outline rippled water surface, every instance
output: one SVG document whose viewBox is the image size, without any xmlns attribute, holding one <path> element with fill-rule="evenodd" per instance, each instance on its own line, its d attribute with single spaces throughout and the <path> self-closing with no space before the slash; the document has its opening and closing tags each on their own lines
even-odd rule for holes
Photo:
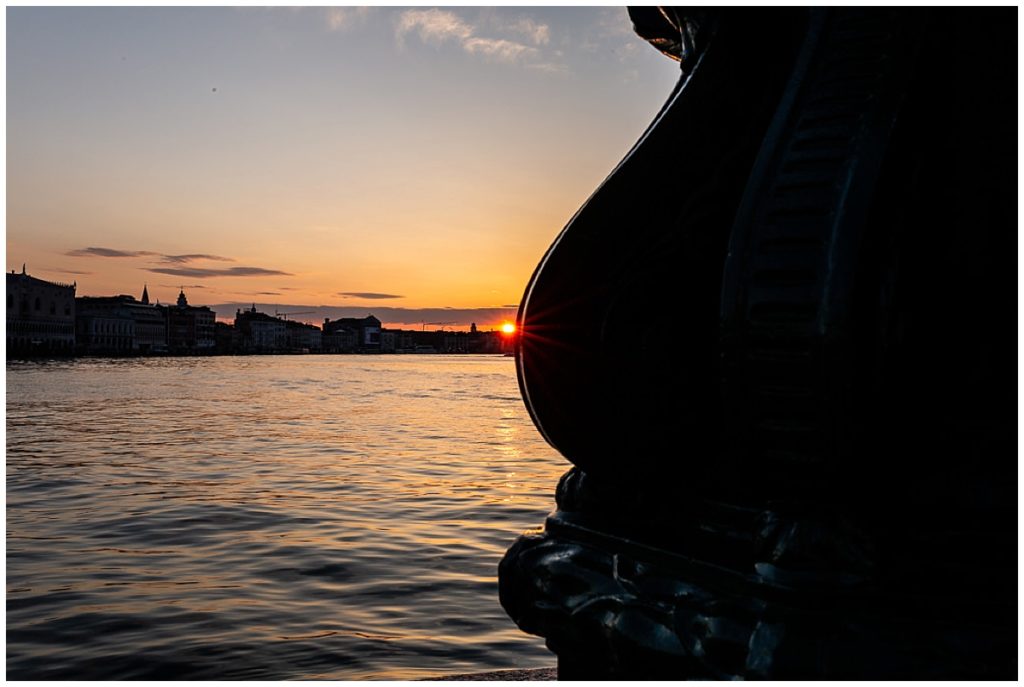
<svg viewBox="0 0 1024 687">
<path fill-rule="evenodd" d="M 553 504 L 554 485 L 568 465 L 537 435 L 521 402 L 511 358 L 424 356 L 269 356 L 11 363 L 7 364 L 7 669 L 9 678 L 182 679 L 412 678 L 489 669 L 550 666 L 555 662 L 539 638 L 523 635 L 507 617 L 497 601 L 496 563 L 517 534 L 540 525 Z"/>
</svg>

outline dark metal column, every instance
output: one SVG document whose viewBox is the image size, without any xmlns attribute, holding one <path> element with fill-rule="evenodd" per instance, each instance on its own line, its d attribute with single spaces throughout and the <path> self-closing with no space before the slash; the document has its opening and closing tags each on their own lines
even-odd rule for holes
<svg viewBox="0 0 1024 687">
<path fill-rule="evenodd" d="M 860 8 L 684 11 L 644 8 L 632 11 L 638 33 L 683 64 L 681 83 L 639 143 L 562 232 L 534 274 L 521 306 L 518 369 L 524 400 L 542 434 L 575 465 L 557 485 L 557 505 L 541 534 L 520 537 L 500 567 L 500 601 L 523 630 L 546 637 L 564 678 L 1007 679 L 1016 675 L 1016 490 L 1014 365 L 1016 344 L 1016 30 L 1010 10 Z"/>
</svg>

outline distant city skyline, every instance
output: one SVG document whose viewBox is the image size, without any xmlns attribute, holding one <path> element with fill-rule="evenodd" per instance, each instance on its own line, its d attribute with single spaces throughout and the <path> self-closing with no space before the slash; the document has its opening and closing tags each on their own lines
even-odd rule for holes
<svg viewBox="0 0 1024 687">
<path fill-rule="evenodd" d="M 628 150 L 654 116 L 678 77 L 678 67 L 634 35 L 623 8 L 243 8 L 101 8 L 15 7 L 7 8 L 7 268 L 58 281 L 78 281 L 78 295 L 140 294 L 145 284 L 153 301 L 173 302 L 182 286 L 191 300 L 219 310 L 253 302 L 266 311 L 297 309 L 375 315 L 395 325 L 448 320 L 495 327 L 519 301 L 530 274 L 559 230 Z M 463 320 L 476 314 L 497 317 L 494 321 Z"/>
<path fill-rule="evenodd" d="M 425 325 L 429 329 L 445 328 L 450 329 L 468 330 L 472 323 L 483 329 L 499 329 L 501 324 L 515 320 L 516 307 L 480 308 L 405 308 L 379 305 L 341 306 L 290 304 L 253 303 L 240 303 L 209 304 L 220 320 L 227 321 L 233 318 L 237 309 L 246 309 L 254 305 L 259 310 L 272 315 L 276 313 L 288 315 L 288 319 L 320 325 L 325 318 L 336 319 L 372 315 L 380 319 L 385 327 L 418 329 Z M 294 316 L 290 313 L 303 313 Z"/>
</svg>

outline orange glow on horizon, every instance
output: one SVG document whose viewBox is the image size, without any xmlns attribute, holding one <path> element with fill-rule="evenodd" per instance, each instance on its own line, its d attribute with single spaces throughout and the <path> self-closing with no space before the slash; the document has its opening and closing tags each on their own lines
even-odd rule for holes
<svg viewBox="0 0 1024 687">
<path fill-rule="evenodd" d="M 407 10 L 382 7 L 350 24 L 324 27 L 323 7 L 298 14 L 181 7 L 163 10 L 85 9 L 91 19 L 83 24 L 77 9 L 25 8 L 11 16 L 12 53 L 8 76 L 7 271 L 27 263 L 30 276 L 58 282 L 77 280 L 76 296 L 140 295 L 147 283 L 150 300 L 174 303 L 182 286 L 191 305 L 219 306 L 220 321 L 232 322 L 238 306 L 256 305 L 260 313 L 318 311 L 288 317 L 319 326 L 326 318 L 376 316 L 390 329 L 423 331 L 423 322 L 455 322 L 426 328 L 466 331 L 472 324 L 502 336 L 537 265 L 566 222 L 645 130 L 679 79 L 678 68 L 632 32 L 627 12 L 620 8 L 498 8 L 481 15 L 470 7 L 443 11 L 458 31 L 486 31 L 496 46 L 523 49 L 518 27 L 526 18 L 572 44 L 577 34 L 593 40 L 586 49 L 561 51 L 545 41 L 507 60 L 451 43 L 442 51 L 411 29 L 408 46 L 388 39 Z M 223 57 L 264 54 L 269 34 L 289 45 L 317 47 L 285 51 L 256 70 L 250 60 Z M 144 34 L 150 47 L 124 63 L 109 61 L 112 51 L 135 50 L 130 38 Z M 83 84 L 100 84 L 103 94 L 83 112 L 78 97 Z M 148 77 L 165 69 L 167 54 L 175 54 L 174 84 Z M 107 41 L 110 22 L 133 28 L 117 32 L 117 42 Z M 222 81 L 196 89 L 192 77 L 215 78 Z M 559 97 L 571 82 L 573 98 Z M 421 67 L 410 73 L 410 58 Z"/>
<path fill-rule="evenodd" d="M 509 322 L 505 322 L 507 323 L 502 324 L 501 329 L 502 333 L 508 335 L 514 334 L 516 330 L 515 324 Z"/>
</svg>

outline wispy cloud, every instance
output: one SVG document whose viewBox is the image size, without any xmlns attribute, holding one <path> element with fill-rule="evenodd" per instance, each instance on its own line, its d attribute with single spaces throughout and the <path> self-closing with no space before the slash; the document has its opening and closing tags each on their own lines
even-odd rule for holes
<svg viewBox="0 0 1024 687">
<path fill-rule="evenodd" d="M 523 17 L 508 24 L 508 29 L 516 33 L 524 36 L 536 45 L 545 45 L 549 43 L 550 39 L 550 30 L 548 25 L 539 23 L 528 17 Z"/>
<path fill-rule="evenodd" d="M 565 71 L 564 66 L 550 61 L 545 61 L 544 56 L 538 48 L 509 38 L 479 35 L 479 28 L 451 11 L 433 8 L 425 10 L 417 9 L 403 11 L 399 16 L 395 30 L 396 40 L 399 46 L 404 46 L 406 37 L 411 34 L 419 35 L 421 42 L 437 46 L 446 43 L 458 44 L 467 54 L 481 56 L 488 60 L 510 64 L 521 64 L 554 73 Z M 503 26 L 505 30 L 523 36 L 535 46 L 546 45 L 550 40 L 550 27 L 527 18 L 521 18 Z"/>
<path fill-rule="evenodd" d="M 64 269 L 45 267 L 44 266 L 43 271 L 55 272 L 58 273 L 76 275 L 90 275 L 94 273 L 88 271 L 84 271 Z"/>
<path fill-rule="evenodd" d="M 160 254 L 149 251 L 128 251 L 124 250 L 100 247 L 88 247 L 70 251 L 65 254 L 69 256 L 82 257 L 112 257 L 116 258 L 125 257 L 135 257 L 154 256 Z"/>
<path fill-rule="evenodd" d="M 569 70 L 567 66 L 563 64 L 552 62 L 545 62 L 541 63 L 535 63 L 527 64 L 526 68 L 551 74 L 557 74 L 561 75 L 568 74 Z"/>
<path fill-rule="evenodd" d="M 216 277 L 238 277 L 261 276 L 271 276 L 278 275 L 291 276 L 291 273 L 282 271 L 257 267 L 238 266 L 229 268 L 218 269 L 187 267 L 175 268 L 150 267 L 145 269 L 151 272 L 176 276 L 189 277 L 201 279 Z"/>
<path fill-rule="evenodd" d="M 164 288 L 185 289 L 207 289 L 208 287 L 204 285 L 198 284 L 158 284 L 157 286 Z"/>
<path fill-rule="evenodd" d="M 162 261 L 169 263 L 182 264 L 198 260 L 227 261 L 233 262 L 234 258 L 205 254 L 184 254 L 180 255 L 161 255 Z"/>
<path fill-rule="evenodd" d="M 368 299 L 397 299 L 404 298 L 404 296 L 392 294 L 371 292 L 339 292 L 337 295 L 348 298 L 349 297 Z"/>
<path fill-rule="evenodd" d="M 364 22 L 368 16 L 372 8 L 367 6 L 360 7 L 337 7 L 327 8 L 326 13 L 327 28 L 331 31 L 340 31 L 349 29 Z"/>
<path fill-rule="evenodd" d="M 539 54 L 538 50 L 520 43 L 503 39 L 484 38 L 472 37 L 463 42 L 463 49 L 470 54 L 481 54 L 508 63 L 513 63 L 528 57 L 535 57 Z"/>
<path fill-rule="evenodd" d="M 448 11 L 433 8 L 425 10 L 406 10 L 400 14 L 396 28 L 396 37 L 400 45 L 404 44 L 405 35 L 415 31 L 423 42 L 437 45 L 449 41 L 460 41 L 469 38 L 474 33 L 474 28 L 455 14 Z"/>
<path fill-rule="evenodd" d="M 77 257 L 131 258 L 140 257 L 151 257 L 158 256 L 162 262 L 173 264 L 184 264 L 199 260 L 234 262 L 233 258 L 209 254 L 162 254 L 157 252 L 145 250 L 130 250 L 101 247 L 88 247 L 68 251 L 65 255 Z"/>
</svg>

